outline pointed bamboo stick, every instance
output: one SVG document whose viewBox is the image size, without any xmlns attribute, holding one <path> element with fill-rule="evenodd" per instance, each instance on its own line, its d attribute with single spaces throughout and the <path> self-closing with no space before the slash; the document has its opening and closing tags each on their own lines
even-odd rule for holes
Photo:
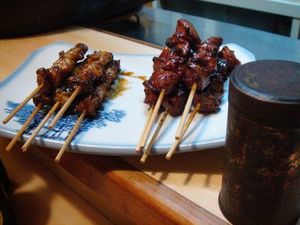
<svg viewBox="0 0 300 225">
<path fill-rule="evenodd" d="M 142 140 L 144 139 L 146 128 L 149 122 L 153 112 L 154 107 L 150 107 L 150 110 L 149 108 L 148 113 L 146 121 L 144 125 L 143 129 L 138 145 L 136 147 L 136 151 L 138 152 L 140 151 L 140 147 L 142 144 Z"/>
<path fill-rule="evenodd" d="M 50 117 L 56 110 L 59 106 L 59 102 L 55 103 L 54 105 L 43 119 L 36 129 L 34 130 L 32 134 L 22 147 L 22 151 L 25 152 L 29 147 L 32 141 L 36 136 L 39 132 L 49 119 Z"/>
<path fill-rule="evenodd" d="M 196 106 L 190 115 L 183 127 L 182 133 L 181 134 L 179 138 L 180 139 L 175 140 L 175 141 L 172 146 L 168 152 L 166 156 L 166 159 L 170 160 L 172 156 L 181 142 L 182 139 L 188 129 L 196 114 L 199 110 L 201 106 L 202 105 L 198 104 Z"/>
<path fill-rule="evenodd" d="M 66 150 L 73 138 L 76 134 L 80 126 L 82 121 L 86 114 L 86 110 L 84 110 L 81 114 L 72 130 L 66 140 L 64 144 L 57 155 L 55 159 L 55 162 L 59 162 L 63 154 Z"/>
<path fill-rule="evenodd" d="M 75 90 L 65 103 L 61 109 L 59 111 L 51 122 L 49 126 L 47 127 L 51 129 L 56 125 L 56 124 L 61 117 L 62 117 L 64 113 L 68 108 L 74 100 L 79 93 L 80 92 L 80 88 L 76 88 Z"/>
<path fill-rule="evenodd" d="M 184 124 L 188 115 L 190 109 L 192 104 L 193 98 L 194 98 L 197 87 L 197 85 L 198 84 L 194 83 L 191 90 L 187 101 L 182 115 L 181 118 L 178 128 L 175 135 L 175 139 L 179 139 L 181 134 L 183 131 Z"/>
<path fill-rule="evenodd" d="M 17 112 L 21 110 L 32 97 L 41 89 L 43 85 L 41 85 L 37 87 L 20 103 L 2 122 L 4 123 L 2 124 L 6 124 Z"/>
<path fill-rule="evenodd" d="M 5 150 L 8 151 L 10 151 L 21 136 L 24 132 L 25 130 L 29 125 L 37 113 L 39 112 L 43 105 L 41 104 L 39 104 L 34 110 L 28 118 L 21 128 L 14 137 L 8 145 Z"/>
<path fill-rule="evenodd" d="M 150 153 L 153 146 L 162 127 L 164 123 L 166 118 L 167 118 L 168 112 L 165 111 L 161 116 L 159 123 L 157 126 L 155 131 L 149 143 L 140 160 L 141 163 L 145 163 L 145 162 L 147 158 Z"/>
<path fill-rule="evenodd" d="M 153 112 L 149 120 L 149 122 L 146 127 L 145 134 L 142 139 L 141 143 L 136 150 L 138 152 L 140 152 L 144 147 L 147 141 L 147 139 L 151 130 L 153 124 L 156 118 L 158 113 L 163 100 L 165 94 L 165 90 L 162 90 L 155 105 Z"/>
</svg>

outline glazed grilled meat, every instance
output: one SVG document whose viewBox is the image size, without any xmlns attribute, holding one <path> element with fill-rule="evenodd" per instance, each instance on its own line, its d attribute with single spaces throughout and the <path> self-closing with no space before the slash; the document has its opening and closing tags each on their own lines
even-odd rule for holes
<svg viewBox="0 0 300 225">
<path fill-rule="evenodd" d="M 65 53 L 63 52 L 60 53 L 60 59 L 56 61 L 50 69 L 46 69 L 42 68 L 37 71 L 39 84 L 43 84 L 42 90 L 34 96 L 33 100 L 35 105 L 51 106 L 58 101 L 62 107 L 77 88 L 79 91 L 78 95 L 69 108 L 68 112 L 80 112 L 86 111 L 86 116 L 91 117 L 96 116 L 96 111 L 101 105 L 105 97 L 107 92 L 114 81 L 117 77 L 120 70 L 120 62 L 113 59 L 112 53 L 104 51 L 96 51 L 86 57 L 83 61 L 77 62 L 78 60 L 83 58 L 87 48 L 84 44 L 77 44 L 76 46 Z M 58 75 L 60 78 L 55 79 Z"/>
<path fill-rule="evenodd" d="M 164 89 L 167 95 L 168 94 L 169 94 L 176 89 L 182 78 L 180 74 L 175 72 L 169 71 L 157 71 L 159 72 L 154 72 L 149 80 L 149 83 L 151 87 L 152 87 L 154 91 L 159 92 L 163 90 Z"/>
<path fill-rule="evenodd" d="M 75 109 L 77 113 L 78 112 L 81 112 L 86 109 L 86 116 L 91 117 L 97 116 L 96 115 L 96 110 L 99 108 L 112 84 L 117 77 L 119 72 L 120 72 L 120 62 L 115 60 L 111 61 L 113 62 L 110 62 L 106 69 L 105 69 L 103 77 L 101 78 L 102 80 L 97 87 L 96 87 L 94 92 L 87 97 L 82 99 L 77 105 Z"/>
<path fill-rule="evenodd" d="M 149 81 L 144 81 L 143 83 L 144 87 L 145 97 L 144 102 L 150 106 L 151 107 L 153 107 L 155 104 L 158 98 L 158 92 L 154 91 L 154 89 L 149 83 Z"/>
<path fill-rule="evenodd" d="M 212 37 L 197 46 L 197 49 L 193 56 L 188 59 L 188 65 L 187 70 L 183 79 L 189 90 L 195 82 L 197 85 L 197 91 L 203 91 L 209 84 L 211 75 L 214 73 L 217 68 L 217 55 L 219 48 L 223 41 L 223 39 L 218 37 Z"/>
<path fill-rule="evenodd" d="M 197 85 L 197 90 L 200 91 L 201 91 L 209 85 L 210 77 L 210 75 L 203 67 L 196 63 L 192 62 L 190 62 L 186 68 L 185 74 L 183 78 L 183 81 L 185 85 L 189 91 L 191 89 L 193 84 L 196 83 Z"/>
<path fill-rule="evenodd" d="M 166 42 L 166 46 L 174 50 L 172 51 L 179 52 L 184 56 L 188 55 L 200 42 L 201 44 L 201 40 L 196 30 L 192 24 L 188 21 L 183 19 L 179 20 L 178 19 L 176 30 L 174 34 L 169 38 L 168 38 Z"/>
<path fill-rule="evenodd" d="M 72 72 L 72 75 L 68 77 L 64 84 L 56 88 L 54 92 L 47 95 L 43 93 L 40 93 L 34 97 L 34 101 L 35 105 L 40 103 L 44 105 L 49 105 L 49 101 L 44 101 L 44 100 L 53 99 L 57 102 L 58 101 L 62 106 L 66 102 L 76 88 L 80 88 L 80 94 L 86 94 L 90 93 L 94 91 L 96 86 L 99 82 L 104 72 L 104 69 L 107 64 L 113 60 L 113 57 L 111 53 L 103 51 L 99 51 L 91 54 L 87 56 L 85 60 L 77 64 L 77 65 Z M 54 101 L 52 100 L 52 104 Z"/>
<path fill-rule="evenodd" d="M 202 42 L 197 32 L 191 23 L 183 19 L 178 21 L 175 33 L 166 41 L 166 46 L 158 57 L 153 58 L 153 72 L 149 80 L 144 82 L 144 87 L 145 97 L 144 102 L 153 108 L 158 98 L 159 94 L 164 89 L 165 95 L 162 106 L 171 116 L 180 116 L 183 111 L 190 91 L 193 85 L 196 84 L 196 92 L 194 104 L 201 103 L 201 112 L 206 113 L 217 112 L 219 108 L 223 91 L 223 83 L 235 66 L 240 64 L 239 60 L 235 57 L 234 52 L 227 47 L 223 47 L 221 51 L 219 49 L 223 42 L 222 37 L 211 37 Z"/>
<path fill-rule="evenodd" d="M 236 67 L 234 66 L 240 65 L 240 62 L 236 57 L 233 51 L 231 50 L 226 46 L 224 46 L 220 52 L 218 54 L 218 70 L 222 76 L 226 79 L 234 68 Z"/>
<path fill-rule="evenodd" d="M 162 104 L 164 108 L 168 113 L 169 114 L 174 117 L 180 116 L 183 112 L 188 96 L 188 93 L 185 87 L 181 84 L 173 93 L 163 100 Z"/>
<path fill-rule="evenodd" d="M 196 94 L 193 101 L 194 108 L 198 104 L 202 105 L 201 106 L 199 112 L 206 114 L 218 112 L 220 110 L 221 98 L 222 100 L 224 90 L 223 85 L 223 79 L 219 74 L 212 77 L 210 85 L 202 92 L 196 93 Z"/>
<path fill-rule="evenodd" d="M 78 61 L 83 60 L 84 56 L 88 49 L 86 45 L 81 43 L 78 43 L 72 48 L 66 52 L 62 51 L 59 54 L 59 59 L 53 63 L 52 67 L 48 69 L 42 68 L 38 69 L 36 73 L 37 73 L 37 82 L 39 86 L 42 85 L 41 90 L 40 88 L 40 93 L 47 94 L 52 94 L 52 93 L 55 89 L 57 87 L 62 84 L 62 83 L 67 77 L 74 69 Z"/>
<path fill-rule="evenodd" d="M 39 104 L 44 105 L 50 105 L 54 104 L 54 100 L 52 96 L 41 93 L 37 93 L 33 98 L 33 102 L 37 107 Z"/>
<path fill-rule="evenodd" d="M 87 56 L 86 60 L 74 71 L 73 75 L 69 77 L 67 81 L 67 85 L 68 87 L 73 89 L 80 88 L 80 92 L 83 93 L 88 93 L 94 90 L 94 84 L 98 82 L 103 74 L 104 67 L 113 59 L 113 57 L 111 53 L 103 51 L 97 51 L 99 52 L 95 52 L 92 54 Z"/>
</svg>

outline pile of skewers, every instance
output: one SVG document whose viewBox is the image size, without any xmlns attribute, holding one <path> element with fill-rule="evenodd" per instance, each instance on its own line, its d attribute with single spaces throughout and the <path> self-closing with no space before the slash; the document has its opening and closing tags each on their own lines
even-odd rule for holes
<svg viewBox="0 0 300 225">
<path fill-rule="evenodd" d="M 30 99 L 32 99 L 36 107 L 19 131 L 6 148 L 7 151 L 11 150 L 14 145 L 40 110 L 46 110 L 48 112 L 40 123 L 35 129 L 22 147 L 22 151 L 27 151 L 31 143 L 48 121 L 54 113 L 58 110 L 56 115 L 48 126 L 51 130 L 66 112 L 80 114 L 79 118 L 56 157 L 54 161 L 58 162 L 77 132 L 84 117 L 95 117 L 97 112 L 115 79 L 117 78 L 120 71 L 120 62 L 113 59 L 112 53 L 104 51 L 96 51 L 90 54 L 85 57 L 88 48 L 85 44 L 79 43 L 66 52 L 63 51 L 59 53 L 59 59 L 53 63 L 52 67 L 47 69 L 41 68 L 36 71 L 37 77 L 37 82 L 38 86 L 33 90 L 31 94 L 24 99 L 2 122 L 7 123 L 17 112 L 23 108 Z"/>
<path fill-rule="evenodd" d="M 139 142 L 135 151 L 140 152 L 144 149 L 142 157 L 140 161 L 144 163 L 152 148 L 167 116 L 177 117 L 181 116 L 179 125 L 175 135 L 175 141 L 165 157 L 170 159 L 180 143 L 197 112 L 205 114 L 214 113 L 219 111 L 223 92 L 223 84 L 231 72 L 240 62 L 235 56 L 233 52 L 226 46 L 219 50 L 224 40 L 220 37 L 211 37 L 202 42 L 197 32 L 191 23 L 183 19 L 177 21 L 176 31 L 166 42 L 166 46 L 158 57 L 153 58 L 153 72 L 149 80 L 144 82 L 145 99 L 144 102 L 149 105 L 148 116 Z M 161 116 L 151 139 L 146 147 L 147 140 L 159 111 L 164 111 Z M 193 104 L 193 110 L 188 118 L 188 114 Z"/>
</svg>

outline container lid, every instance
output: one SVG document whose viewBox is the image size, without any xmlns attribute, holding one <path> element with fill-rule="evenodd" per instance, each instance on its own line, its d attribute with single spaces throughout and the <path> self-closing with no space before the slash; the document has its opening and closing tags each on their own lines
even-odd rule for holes
<svg viewBox="0 0 300 225">
<path fill-rule="evenodd" d="M 290 122 L 299 122 L 300 118 L 300 64 L 294 62 L 278 60 L 259 60 L 239 66 L 232 72 L 229 93 L 229 102 L 242 111 L 257 119 L 274 123 L 278 122 L 280 123 L 289 121 Z"/>
</svg>

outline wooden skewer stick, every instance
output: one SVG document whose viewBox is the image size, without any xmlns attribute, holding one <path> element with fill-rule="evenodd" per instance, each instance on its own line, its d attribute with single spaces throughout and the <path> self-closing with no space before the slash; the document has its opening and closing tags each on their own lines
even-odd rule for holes
<svg viewBox="0 0 300 225">
<path fill-rule="evenodd" d="M 76 134 L 80 126 L 82 121 L 86 114 L 86 110 L 84 110 L 81 114 L 72 130 L 64 143 L 64 144 L 57 155 L 55 159 L 55 162 L 59 162 L 63 154 L 66 150 L 73 138 Z"/>
<path fill-rule="evenodd" d="M 36 129 L 34 130 L 32 134 L 22 147 L 22 151 L 25 152 L 29 147 L 32 141 L 42 128 L 49 119 L 50 117 L 56 110 L 59 107 L 60 103 L 58 102 L 57 101 L 54 105 L 43 119 Z"/>
<path fill-rule="evenodd" d="M 184 124 L 188 115 L 190 109 L 192 104 L 193 98 L 194 98 L 197 87 L 197 85 L 198 84 L 194 83 L 191 90 L 187 101 L 182 115 L 181 118 L 178 128 L 175 135 L 175 139 L 180 139 L 181 134 L 183 131 Z"/>
<path fill-rule="evenodd" d="M 149 120 L 149 122 L 146 127 L 145 133 L 143 137 L 140 145 L 136 150 L 136 151 L 140 152 L 142 148 L 143 149 L 147 141 L 147 139 L 151 130 L 153 124 L 156 118 L 158 113 L 163 100 L 165 94 L 165 90 L 163 89 L 160 93 L 160 94 L 153 110 L 153 112 Z"/>
<path fill-rule="evenodd" d="M 49 126 L 47 126 L 51 129 L 55 126 L 58 121 L 63 115 L 64 113 L 68 108 L 79 93 L 80 92 L 80 88 L 76 88 L 75 90 L 65 103 L 61 109 L 59 111 L 51 122 Z"/>
<path fill-rule="evenodd" d="M 144 137 L 146 129 L 147 126 L 149 122 L 153 112 L 154 107 L 151 107 L 148 111 L 147 119 L 146 120 L 145 124 L 143 128 L 142 134 L 140 138 L 140 140 L 136 148 L 136 151 L 139 152 L 140 150 L 140 146 L 142 145 L 142 141 Z"/>
<path fill-rule="evenodd" d="M 37 113 L 39 112 L 43 105 L 41 104 L 39 104 L 34 110 L 28 118 L 21 128 L 14 137 L 11 141 L 6 148 L 6 151 L 10 151 L 18 140 L 20 136 L 24 133 L 25 130 L 29 125 Z"/>
<path fill-rule="evenodd" d="M 41 89 L 43 85 L 41 85 L 37 87 L 20 103 L 2 122 L 4 123 L 2 124 L 6 124 L 17 112 L 21 110 L 32 97 Z"/>
<path fill-rule="evenodd" d="M 179 139 L 176 140 L 168 152 L 166 156 L 166 159 L 170 160 L 172 156 L 181 142 L 182 139 L 188 129 L 196 114 L 199 110 L 201 106 L 199 103 L 198 103 L 190 115 L 185 124 L 183 128 L 183 130 L 181 134 Z"/>
<path fill-rule="evenodd" d="M 140 163 L 145 163 L 145 162 L 147 158 L 150 153 L 153 146 L 162 127 L 166 118 L 167 118 L 168 112 L 165 111 L 162 115 L 154 133 L 149 143 L 140 160 Z"/>
</svg>

